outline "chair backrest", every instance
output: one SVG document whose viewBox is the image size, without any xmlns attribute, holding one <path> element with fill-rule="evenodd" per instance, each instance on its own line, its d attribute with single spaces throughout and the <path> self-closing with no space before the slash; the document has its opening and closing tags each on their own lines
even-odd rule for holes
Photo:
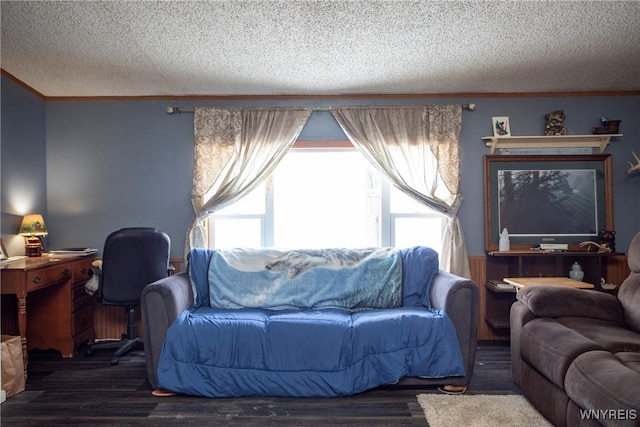
<svg viewBox="0 0 640 427">
<path fill-rule="evenodd" d="M 102 304 L 124 306 L 139 305 L 142 289 L 148 284 L 168 276 L 170 249 L 170 240 L 167 234 L 154 228 L 139 227 L 137 228 L 124 228 L 110 234 L 105 241 L 102 259 L 103 259 L 102 270 L 98 292 L 98 299 Z"/>
</svg>

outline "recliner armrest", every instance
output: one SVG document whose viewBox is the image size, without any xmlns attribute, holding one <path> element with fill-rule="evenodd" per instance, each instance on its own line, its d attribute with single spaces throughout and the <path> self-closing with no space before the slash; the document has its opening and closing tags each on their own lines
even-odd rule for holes
<svg viewBox="0 0 640 427">
<path fill-rule="evenodd" d="M 601 292 L 588 290 L 584 290 L 566 287 L 546 285 L 529 286 L 518 291 L 516 296 L 518 301 L 522 302 L 536 317 L 584 317 L 618 322 L 623 323 L 623 309 L 616 296 Z"/>
</svg>

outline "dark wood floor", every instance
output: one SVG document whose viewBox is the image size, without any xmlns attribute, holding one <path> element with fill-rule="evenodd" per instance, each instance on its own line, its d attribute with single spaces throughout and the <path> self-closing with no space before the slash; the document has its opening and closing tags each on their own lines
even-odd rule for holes
<svg viewBox="0 0 640 427">
<path fill-rule="evenodd" d="M 353 396 L 336 398 L 284 398 L 258 397 L 214 399 L 187 396 L 155 397 L 151 395 L 151 387 L 147 380 L 143 353 L 139 351 L 123 357 L 118 366 L 109 366 L 110 352 L 97 352 L 91 357 L 78 356 L 72 359 L 58 359 L 41 355 L 31 355 L 26 390 L 4 402 L 0 407 L 0 425 L 5 426 L 162 426 L 171 425 L 210 426 L 382 426 L 427 426 L 426 420 L 416 398 L 418 393 L 440 393 L 434 388 L 423 389 L 383 387 Z M 512 383 L 508 345 L 479 345 L 473 379 L 467 394 L 518 394 L 519 390 Z"/>
</svg>

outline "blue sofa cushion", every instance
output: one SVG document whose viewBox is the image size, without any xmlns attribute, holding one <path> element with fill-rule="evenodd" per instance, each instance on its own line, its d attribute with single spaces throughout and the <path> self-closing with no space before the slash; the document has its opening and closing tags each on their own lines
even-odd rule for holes
<svg viewBox="0 0 640 427">
<path fill-rule="evenodd" d="M 357 393 L 376 386 L 394 383 L 406 375 L 434 378 L 464 375 L 463 363 L 454 327 L 444 312 L 422 308 L 400 308 L 352 313 L 344 309 L 288 310 L 277 311 L 253 309 L 224 310 L 204 307 L 185 311 L 175 320 L 168 330 L 158 369 L 158 387 L 187 394 L 214 397 L 257 395 L 286 396 L 333 396 Z"/>
</svg>

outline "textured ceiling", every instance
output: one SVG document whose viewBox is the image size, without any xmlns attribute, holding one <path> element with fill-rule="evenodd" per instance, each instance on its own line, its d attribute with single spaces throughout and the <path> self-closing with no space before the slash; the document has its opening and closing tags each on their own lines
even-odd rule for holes
<svg viewBox="0 0 640 427">
<path fill-rule="evenodd" d="M 488 93 L 640 90 L 640 1 L 522 1 L 516 2 L 498 1 L 203 1 L 153 2 L 131 1 L 1 1 L 1 68 L 47 97 L 202 95 L 279 95 Z"/>
</svg>

